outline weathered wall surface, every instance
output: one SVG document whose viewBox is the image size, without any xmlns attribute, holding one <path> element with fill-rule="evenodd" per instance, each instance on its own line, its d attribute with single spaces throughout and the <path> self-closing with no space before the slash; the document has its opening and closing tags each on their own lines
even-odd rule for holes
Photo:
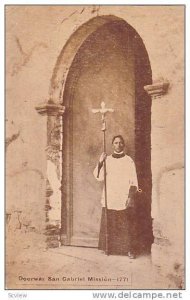
<svg viewBox="0 0 190 300">
<path fill-rule="evenodd" d="M 7 208 L 9 227 L 15 230 L 21 229 L 41 231 L 44 225 L 45 213 L 44 209 L 46 194 L 47 165 L 45 151 L 47 144 L 47 118 L 39 116 L 34 107 L 50 99 L 50 84 L 56 62 L 64 46 L 74 32 L 83 24 L 98 15 L 113 15 L 123 19 L 133 27 L 142 38 L 148 53 L 152 70 L 153 81 L 167 79 L 170 83 L 167 94 L 152 101 L 152 130 L 151 134 L 152 146 L 152 205 L 153 229 L 155 240 L 152 250 L 153 262 L 159 265 L 162 257 L 168 256 L 166 252 L 171 253 L 171 262 L 165 261 L 165 266 L 169 265 L 172 273 L 174 269 L 178 272 L 183 262 L 183 238 L 183 203 L 183 182 L 184 154 L 183 150 L 184 138 L 184 46 L 183 28 L 184 18 L 184 8 L 180 6 L 138 6 L 16 6 L 6 6 L 6 118 L 7 124 L 6 131 L 7 151 L 6 160 L 7 192 Z M 60 219 L 60 200 L 55 208 L 54 220 Z M 57 178 L 55 184 L 56 195 L 60 195 L 58 186 L 61 179 Z M 55 171 L 53 166 L 49 164 L 49 174 Z M 181 284 L 179 278 L 177 285 Z"/>
</svg>

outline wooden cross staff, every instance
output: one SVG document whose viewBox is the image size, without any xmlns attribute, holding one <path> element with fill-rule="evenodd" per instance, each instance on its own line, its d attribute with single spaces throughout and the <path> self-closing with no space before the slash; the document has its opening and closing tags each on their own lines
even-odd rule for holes
<svg viewBox="0 0 190 300">
<path fill-rule="evenodd" d="M 106 153 L 106 122 L 105 117 L 108 112 L 114 112 L 114 109 L 109 109 L 105 107 L 105 103 L 103 101 L 101 104 L 101 108 L 99 109 L 92 109 L 92 112 L 95 113 L 101 113 L 102 119 L 101 117 L 102 123 L 102 127 L 101 129 L 103 133 L 103 152 Z M 108 246 L 108 229 L 107 222 L 108 224 L 107 213 L 107 190 L 106 173 L 106 161 L 105 159 L 103 163 L 104 169 L 104 187 L 105 205 L 105 229 L 106 235 L 105 233 L 106 239 L 106 249 L 105 251 L 106 255 L 109 255 Z"/>
</svg>

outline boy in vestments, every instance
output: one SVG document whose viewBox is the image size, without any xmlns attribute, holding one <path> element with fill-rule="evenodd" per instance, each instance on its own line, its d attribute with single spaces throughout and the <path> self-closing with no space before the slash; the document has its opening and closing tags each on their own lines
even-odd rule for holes
<svg viewBox="0 0 190 300">
<path fill-rule="evenodd" d="M 125 142 L 121 134 L 113 137 L 112 141 L 113 151 L 112 155 L 107 156 L 106 152 L 102 154 L 94 171 L 94 176 L 99 181 L 104 181 L 104 171 L 103 164 L 106 160 L 107 203 L 107 222 L 108 244 L 108 254 L 117 255 L 127 255 L 134 260 L 135 256 L 135 251 L 134 247 L 136 236 L 136 226 L 134 202 L 134 195 L 138 189 L 138 184 L 136 170 L 134 162 L 131 157 L 130 157 L 124 153 Z M 105 194 L 103 189 L 101 201 L 102 207 L 102 213 L 98 249 L 102 250 L 106 250 L 105 205 Z"/>
</svg>

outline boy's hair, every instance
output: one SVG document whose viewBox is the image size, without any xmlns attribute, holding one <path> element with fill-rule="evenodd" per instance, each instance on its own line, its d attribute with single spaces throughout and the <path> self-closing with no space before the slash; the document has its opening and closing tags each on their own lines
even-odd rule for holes
<svg viewBox="0 0 190 300">
<path fill-rule="evenodd" d="M 112 139 L 112 144 L 113 144 L 115 139 L 118 138 L 120 138 L 125 146 L 125 142 L 123 137 L 121 136 L 123 135 L 115 135 Z"/>
</svg>

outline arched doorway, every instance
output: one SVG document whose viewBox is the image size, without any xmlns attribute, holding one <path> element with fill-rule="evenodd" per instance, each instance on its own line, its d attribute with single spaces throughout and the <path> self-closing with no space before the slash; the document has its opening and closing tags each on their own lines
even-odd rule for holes
<svg viewBox="0 0 190 300">
<path fill-rule="evenodd" d="M 92 20 L 98 25 L 97 19 L 99 18 L 99 25 L 93 30 L 91 29 L 89 35 L 85 33 L 85 38 L 76 52 L 68 71 L 63 92 L 63 103 L 65 110 L 63 125 L 63 168 L 62 191 L 62 237 L 63 243 L 69 245 L 97 247 L 101 211 L 100 200 L 102 187 L 95 180 L 92 173 L 98 159 L 102 151 L 102 141 L 99 118 L 91 113 L 92 108 L 99 107 L 101 102 L 105 101 L 108 107 L 114 108 L 115 112 L 108 120 L 107 145 L 107 152 L 111 153 L 111 137 L 116 134 L 122 134 L 127 143 L 127 152 L 136 162 L 139 184 L 143 192 L 137 201 L 137 213 L 139 232 L 138 245 L 140 249 L 149 250 L 152 240 L 151 218 L 150 213 L 151 209 L 151 159 L 150 155 L 151 105 L 151 100 L 144 91 L 144 86 L 151 83 L 151 70 L 147 52 L 141 39 L 134 29 L 123 20 L 109 17 L 98 17 Z"/>
</svg>

